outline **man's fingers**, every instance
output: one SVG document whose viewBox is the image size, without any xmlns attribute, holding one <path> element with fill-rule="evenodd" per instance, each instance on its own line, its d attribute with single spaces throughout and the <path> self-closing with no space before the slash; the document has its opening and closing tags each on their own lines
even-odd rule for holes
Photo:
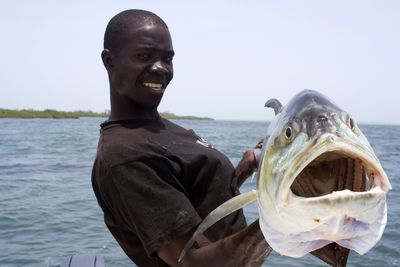
<svg viewBox="0 0 400 267">
<path fill-rule="evenodd" d="M 257 144 L 256 144 L 255 148 L 262 148 L 263 142 L 264 142 L 264 138 L 261 138 Z"/>
</svg>

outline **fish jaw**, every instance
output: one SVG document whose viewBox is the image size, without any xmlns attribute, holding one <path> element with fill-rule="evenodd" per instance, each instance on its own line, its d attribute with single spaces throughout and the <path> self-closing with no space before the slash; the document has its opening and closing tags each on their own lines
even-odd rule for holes
<svg viewBox="0 0 400 267">
<path fill-rule="evenodd" d="M 367 252 L 378 242 L 382 235 L 387 221 L 387 208 L 385 202 L 380 208 L 381 219 L 376 221 L 372 224 L 367 224 L 353 220 L 347 221 L 345 217 L 341 216 L 337 216 L 332 218 L 318 227 L 309 231 L 303 232 L 296 234 L 288 234 L 274 230 L 274 226 L 270 223 L 272 219 L 267 217 L 265 211 L 261 205 L 259 205 L 260 222 L 260 227 L 269 245 L 277 252 L 282 255 L 298 258 L 334 242 L 343 247 L 354 250 L 361 255 Z M 296 218 L 298 222 L 302 218 Z M 341 236 L 336 234 L 341 232 Z"/>
<path fill-rule="evenodd" d="M 385 228 L 387 217 L 386 194 L 391 188 L 388 178 L 365 137 L 359 132 L 356 137 L 352 132 L 341 131 L 340 136 L 330 133 L 325 133 L 312 140 L 307 140 L 303 137 L 301 149 L 294 150 L 292 160 L 283 160 L 287 165 L 281 164 L 274 159 L 274 153 L 266 153 L 265 157 L 271 156 L 271 161 L 265 160 L 261 165 L 259 177 L 259 202 L 260 226 L 268 242 L 274 250 L 281 254 L 293 257 L 300 257 L 333 242 L 363 254 L 373 247 L 380 239 Z M 310 164 L 323 154 L 335 153 L 359 160 L 363 167 L 370 177 L 370 189 L 363 192 L 354 192 L 347 189 L 316 197 L 301 197 L 294 194 L 291 190 L 291 186 L 298 175 Z M 290 155 L 290 151 L 286 151 L 286 155 Z M 275 168 L 270 166 L 275 163 Z"/>
</svg>

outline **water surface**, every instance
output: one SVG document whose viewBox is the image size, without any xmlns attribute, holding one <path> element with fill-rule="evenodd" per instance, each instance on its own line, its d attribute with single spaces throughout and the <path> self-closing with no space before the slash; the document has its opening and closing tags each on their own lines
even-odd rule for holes
<svg viewBox="0 0 400 267">
<path fill-rule="evenodd" d="M 99 134 L 99 125 L 103 119 L 97 118 L 83 118 L 62 120 L 42 119 L 0 119 L 0 266 L 58 266 L 66 256 L 83 253 L 94 253 L 104 255 L 107 266 L 132 266 L 131 262 L 120 248 L 103 223 L 103 216 L 92 191 L 90 176 Z M 400 195 L 398 191 L 400 172 L 400 126 L 361 125 L 362 129 L 374 148 L 395 189 L 388 194 L 388 224 L 382 239 L 370 252 L 363 256 L 359 256 L 355 253 L 350 254 L 348 266 L 400 266 Z M 235 165 L 239 161 L 244 150 L 255 145 L 265 132 L 267 124 L 263 122 L 176 120 L 178 124 L 194 130 L 230 158 Z M 263 266 L 327 266 L 312 256 L 297 259 L 289 258 L 273 253 Z M 246 217 L 249 223 L 258 217 L 255 204 L 245 208 Z M 255 182 L 249 179 L 240 189 L 245 192 L 255 188 Z"/>
</svg>

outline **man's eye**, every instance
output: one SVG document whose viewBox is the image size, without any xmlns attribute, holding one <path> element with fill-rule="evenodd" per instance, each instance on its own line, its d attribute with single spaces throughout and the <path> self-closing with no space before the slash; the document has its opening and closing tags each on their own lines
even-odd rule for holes
<svg viewBox="0 0 400 267">
<path fill-rule="evenodd" d="M 150 58 L 150 54 L 146 53 L 140 53 L 142 54 L 137 54 L 138 58 L 145 60 Z"/>
</svg>

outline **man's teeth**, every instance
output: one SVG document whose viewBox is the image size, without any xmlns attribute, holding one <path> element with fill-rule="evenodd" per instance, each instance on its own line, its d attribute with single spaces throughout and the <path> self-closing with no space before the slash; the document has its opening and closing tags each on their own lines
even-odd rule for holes
<svg viewBox="0 0 400 267">
<path fill-rule="evenodd" d="M 158 83 L 150 83 L 146 82 L 148 83 L 143 83 L 144 86 L 147 87 L 154 89 L 160 89 L 162 88 L 162 84 Z"/>
</svg>

